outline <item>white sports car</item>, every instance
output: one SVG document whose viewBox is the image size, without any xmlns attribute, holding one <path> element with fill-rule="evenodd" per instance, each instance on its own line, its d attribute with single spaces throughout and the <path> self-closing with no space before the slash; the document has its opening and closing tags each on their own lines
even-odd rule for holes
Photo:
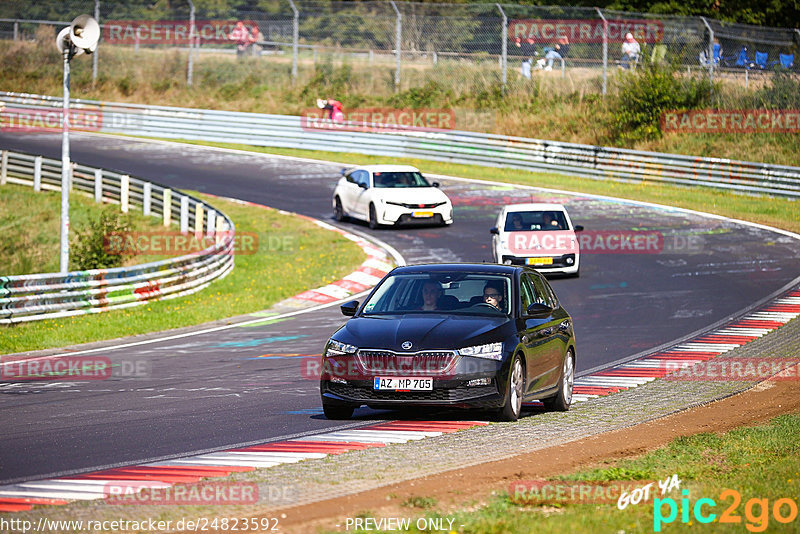
<svg viewBox="0 0 800 534">
<path fill-rule="evenodd" d="M 529 265 L 543 273 L 558 273 L 579 276 L 580 268 L 579 241 L 575 233 L 583 230 L 582 225 L 574 226 L 564 206 L 559 204 L 531 203 L 525 204 L 508 205 L 501 210 L 495 226 L 491 228 L 493 258 L 496 263 L 525 265 Z"/>
<path fill-rule="evenodd" d="M 374 229 L 381 225 L 394 225 L 408 223 L 422 223 L 446 225 L 452 224 L 453 220 L 452 204 L 448 197 L 440 190 L 437 182 L 429 183 L 416 167 L 402 165 L 371 165 L 342 170 L 342 177 L 335 188 L 332 201 L 334 214 L 337 221 L 341 221 L 348 217 L 364 220 Z"/>
</svg>

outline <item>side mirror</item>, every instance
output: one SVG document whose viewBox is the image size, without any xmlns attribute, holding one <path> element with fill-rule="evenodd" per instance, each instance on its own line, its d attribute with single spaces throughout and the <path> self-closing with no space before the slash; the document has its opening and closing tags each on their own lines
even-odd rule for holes
<svg viewBox="0 0 800 534">
<path fill-rule="evenodd" d="M 433 182 L 432 185 L 433 187 L 438 188 L 440 187 L 440 183 L 438 182 Z"/>
<path fill-rule="evenodd" d="M 544 304 L 538 303 L 533 303 L 528 307 L 526 311 L 526 315 L 530 316 L 539 317 L 543 317 L 549 315 L 554 309 Z"/>
<path fill-rule="evenodd" d="M 340 171 L 340 175 L 344 176 L 346 174 L 347 170 L 346 168 L 342 168 Z"/>
<path fill-rule="evenodd" d="M 575 225 L 574 230 L 576 232 L 580 232 L 584 230 L 584 227 L 581 225 Z"/>
<path fill-rule="evenodd" d="M 495 235 L 499 235 L 499 229 L 496 227 L 492 227 L 491 229 L 490 227 L 489 233 Z"/>
<path fill-rule="evenodd" d="M 340 306 L 341 311 L 344 316 L 348 316 L 350 317 L 354 316 L 359 306 L 359 301 L 353 300 L 355 301 L 350 301 L 345 303 Z"/>
<path fill-rule="evenodd" d="M 358 182 L 358 187 L 364 189 L 368 189 L 368 184 L 367 184 L 363 182 Z"/>
</svg>

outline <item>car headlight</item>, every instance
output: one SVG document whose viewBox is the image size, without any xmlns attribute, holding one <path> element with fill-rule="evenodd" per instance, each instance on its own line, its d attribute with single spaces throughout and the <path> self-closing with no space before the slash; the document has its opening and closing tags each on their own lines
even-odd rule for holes
<svg viewBox="0 0 800 534">
<path fill-rule="evenodd" d="M 353 354 L 358 351 L 358 347 L 351 345 L 342 343 L 332 339 L 329 343 L 326 351 L 325 356 L 335 356 L 349 354 Z"/>
<path fill-rule="evenodd" d="M 502 342 L 488 344 L 463 348 L 456 351 L 463 356 L 468 356 L 498 360 L 502 360 Z"/>
</svg>

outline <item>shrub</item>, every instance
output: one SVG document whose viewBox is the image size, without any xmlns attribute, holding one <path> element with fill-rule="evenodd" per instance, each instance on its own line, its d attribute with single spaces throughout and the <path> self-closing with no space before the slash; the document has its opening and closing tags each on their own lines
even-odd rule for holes
<svg viewBox="0 0 800 534">
<path fill-rule="evenodd" d="M 89 227 L 85 232 L 78 234 L 76 241 L 71 252 L 72 269 L 82 270 L 112 268 L 121 266 L 128 256 L 124 254 L 109 254 L 106 245 L 109 236 L 130 231 L 130 226 L 114 209 L 107 209 L 102 211 L 98 217 L 89 223 Z"/>
<path fill-rule="evenodd" d="M 680 74 L 674 66 L 668 65 L 648 64 L 634 72 L 624 73 L 619 77 L 617 94 L 611 104 L 612 114 L 611 121 L 612 141 L 629 146 L 637 141 L 656 139 L 661 137 L 660 120 L 663 113 L 672 110 L 688 110 L 708 106 L 711 101 L 712 86 L 706 78 L 687 77 Z"/>
</svg>

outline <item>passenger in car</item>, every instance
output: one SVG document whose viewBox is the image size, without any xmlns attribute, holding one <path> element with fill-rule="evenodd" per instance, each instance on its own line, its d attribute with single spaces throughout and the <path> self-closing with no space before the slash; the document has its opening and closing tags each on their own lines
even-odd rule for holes
<svg viewBox="0 0 800 534">
<path fill-rule="evenodd" d="M 422 290 L 423 305 L 419 309 L 424 311 L 439 310 L 439 300 L 442 296 L 443 292 L 441 285 L 437 282 L 432 280 L 424 283 Z"/>
</svg>

